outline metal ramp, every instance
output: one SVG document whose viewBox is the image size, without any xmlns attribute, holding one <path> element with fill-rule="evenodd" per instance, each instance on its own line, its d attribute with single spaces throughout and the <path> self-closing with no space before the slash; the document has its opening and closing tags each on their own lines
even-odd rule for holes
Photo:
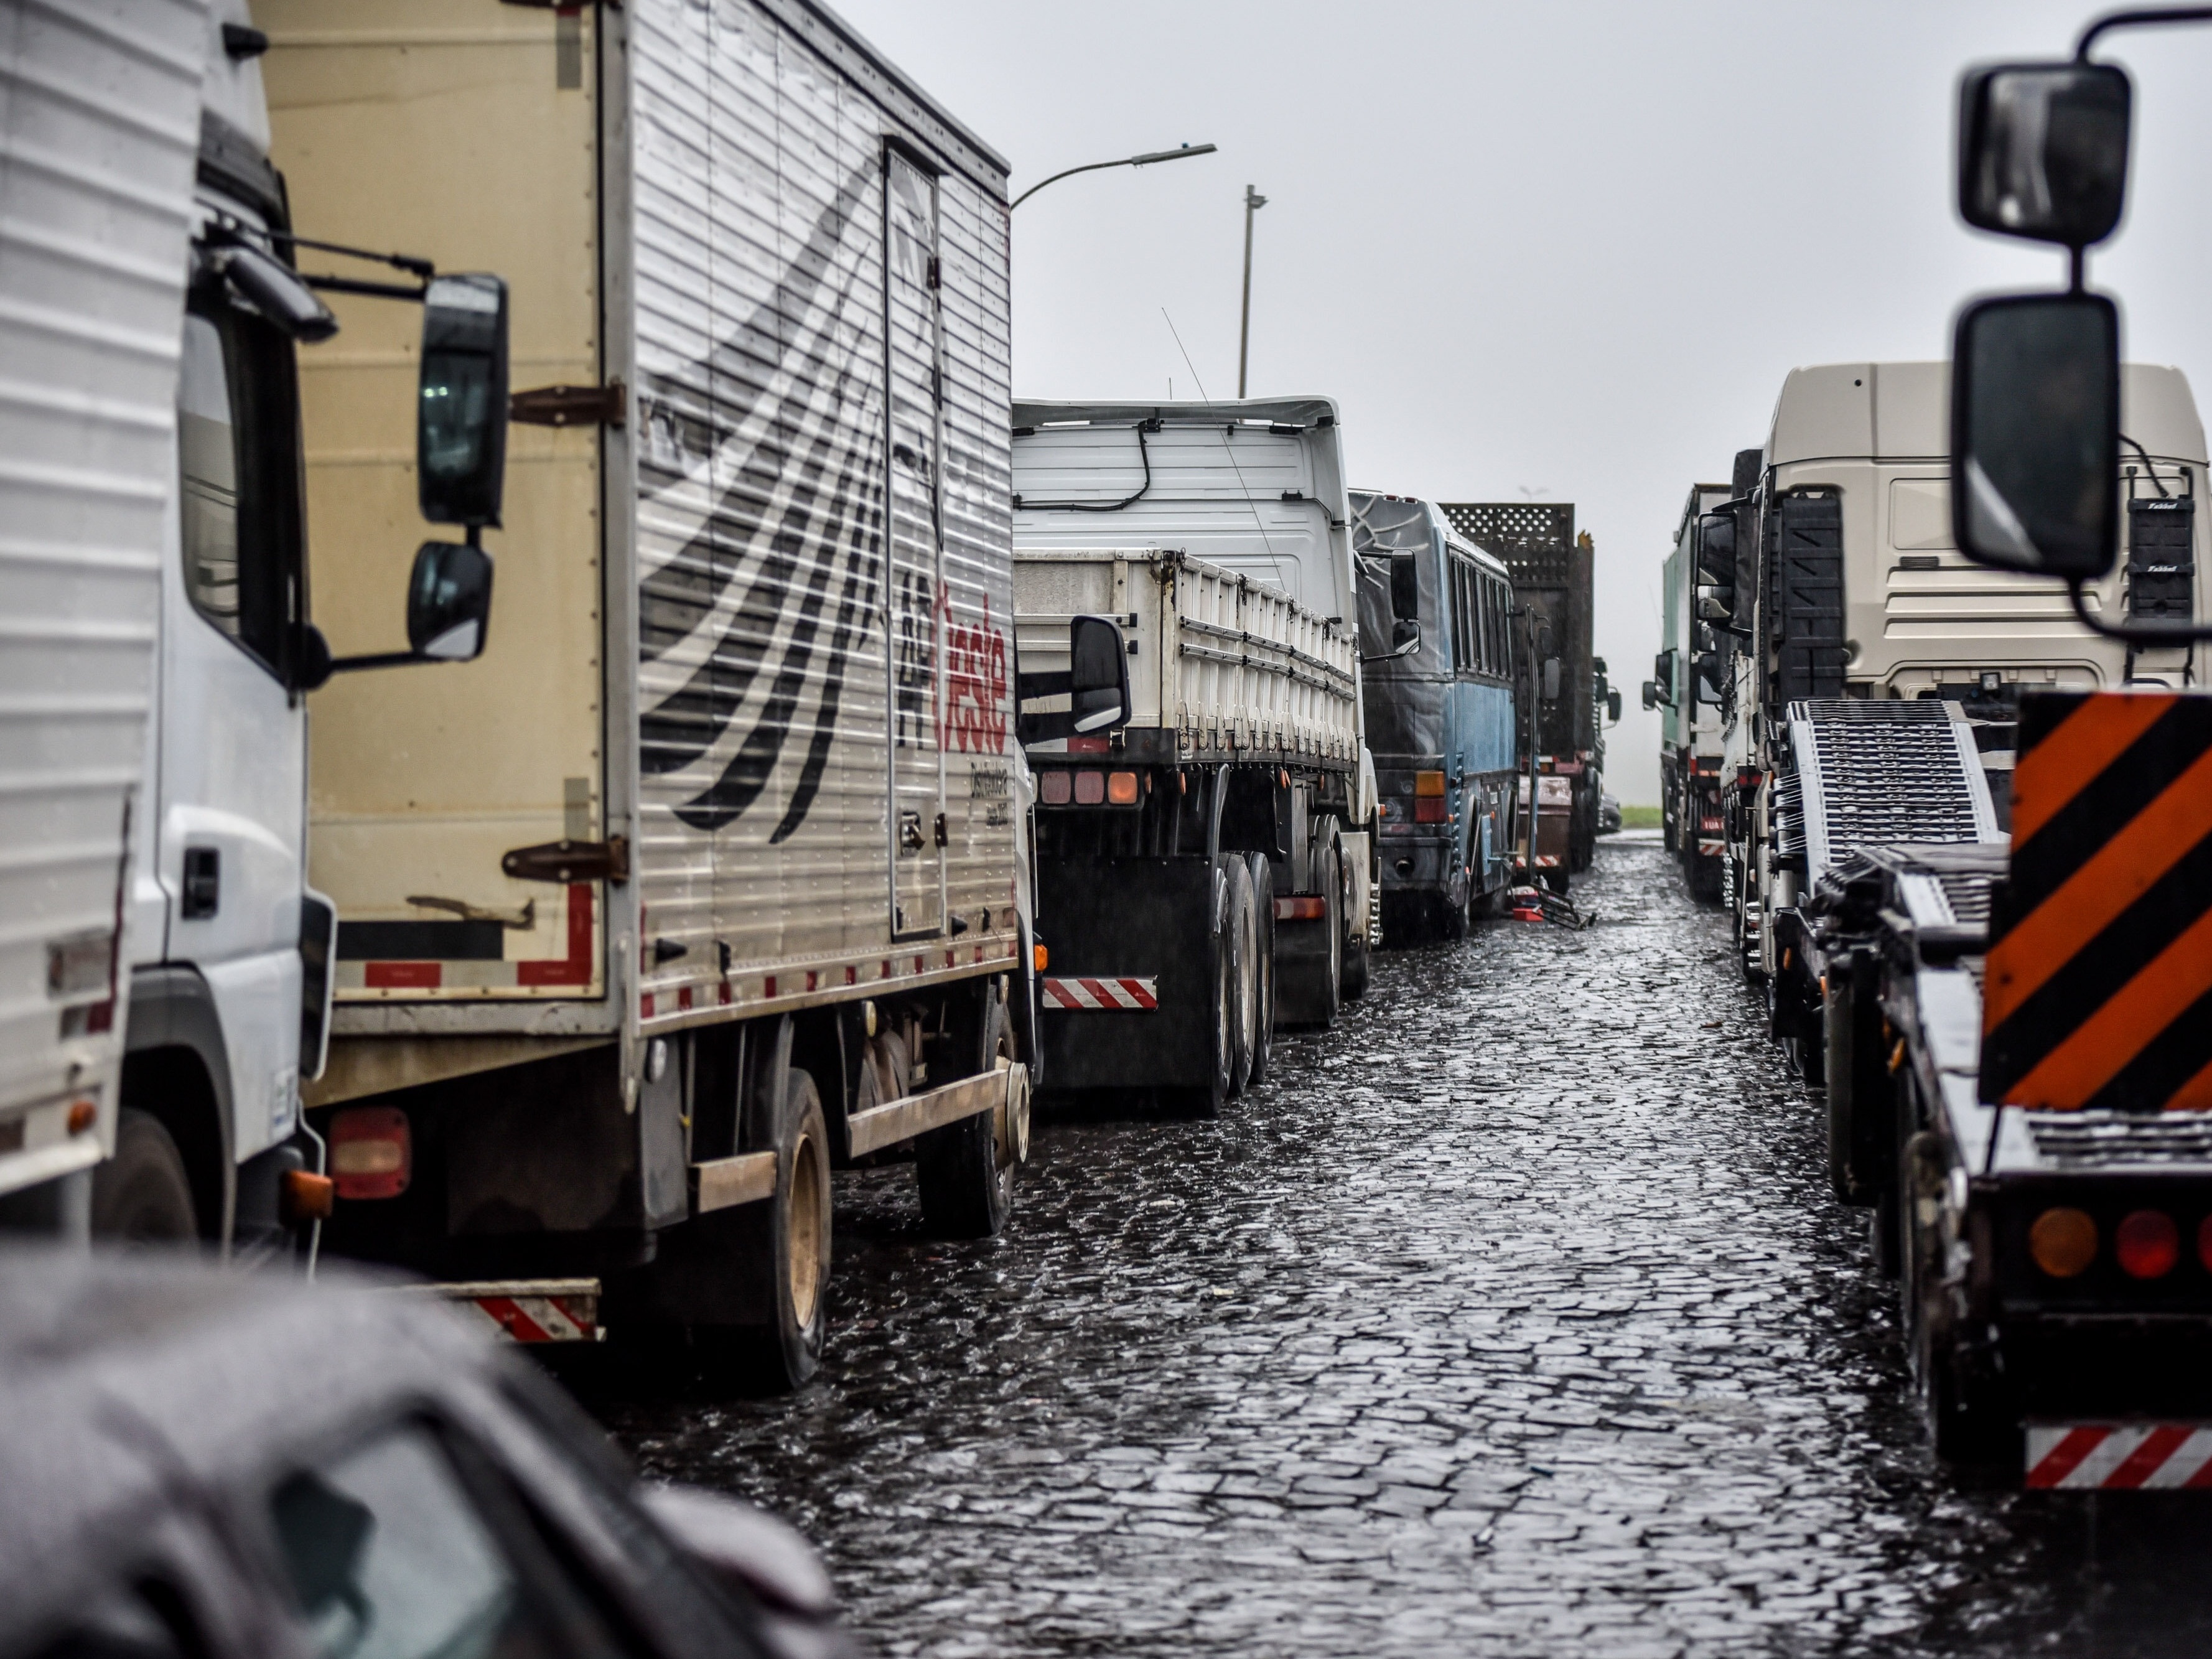
<svg viewBox="0 0 2212 1659">
<path fill-rule="evenodd" d="M 1802 857 L 1808 887 L 1855 849 L 1893 842 L 2003 842 L 1970 723 L 1954 702 L 1834 699 L 1796 701 L 1787 706 L 1793 769 L 1778 779 L 1775 805 L 1778 851 L 1784 858 Z"/>
</svg>

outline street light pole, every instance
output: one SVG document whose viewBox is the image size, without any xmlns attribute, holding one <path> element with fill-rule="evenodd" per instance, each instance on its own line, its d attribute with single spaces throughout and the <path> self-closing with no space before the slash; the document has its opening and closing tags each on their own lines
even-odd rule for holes
<svg viewBox="0 0 2212 1659">
<path fill-rule="evenodd" d="M 1126 158 L 1082 165 L 1049 176 L 1025 191 L 1010 204 L 1010 210 L 1048 185 L 1080 173 L 1122 167 L 1141 167 L 1147 165 L 1214 153 L 1217 147 L 1211 143 L 1196 145 L 1185 144 L 1175 149 L 1142 154 Z"/>
<path fill-rule="evenodd" d="M 1245 222 L 1242 315 L 1240 328 L 1239 366 L 1237 395 L 1241 401 L 1246 395 L 1253 240 L 1253 217 L 1257 210 L 1266 205 L 1267 198 L 1257 193 L 1253 186 L 1248 183 L 1244 198 L 1246 216 Z"/>
</svg>

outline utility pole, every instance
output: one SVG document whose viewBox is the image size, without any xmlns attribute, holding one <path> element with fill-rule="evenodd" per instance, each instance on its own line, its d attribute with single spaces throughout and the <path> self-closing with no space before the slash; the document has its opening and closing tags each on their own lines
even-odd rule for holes
<svg viewBox="0 0 2212 1659">
<path fill-rule="evenodd" d="M 1253 217 L 1257 210 L 1266 205 L 1267 199 L 1249 184 L 1244 196 L 1245 222 L 1242 315 L 1240 328 L 1239 366 L 1237 396 L 1241 401 L 1246 395 L 1249 324 L 1253 235 Z"/>
</svg>

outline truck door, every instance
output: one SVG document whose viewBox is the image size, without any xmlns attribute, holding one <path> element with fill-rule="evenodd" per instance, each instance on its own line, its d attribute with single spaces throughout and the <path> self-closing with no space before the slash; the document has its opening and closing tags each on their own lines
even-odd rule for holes
<svg viewBox="0 0 2212 1659">
<path fill-rule="evenodd" d="M 295 1112 L 301 969 L 298 949 L 304 839 L 304 708 L 283 683 L 302 602 L 296 404 L 291 346 L 263 321 L 216 298 L 185 315 L 179 393 L 177 552 L 165 572 L 157 768 L 156 866 L 166 906 L 166 957 L 196 966 L 214 995 L 229 1064 L 234 1155 L 241 1159 L 291 1132 Z"/>
<path fill-rule="evenodd" d="M 938 180 L 897 151 L 886 149 L 884 206 L 888 546 L 886 605 L 890 700 L 889 726 L 890 900 L 893 937 L 926 936 L 942 931 L 945 906 L 945 771 L 940 732 L 942 629 L 947 606 L 942 580 L 942 322 L 938 246 Z"/>
</svg>

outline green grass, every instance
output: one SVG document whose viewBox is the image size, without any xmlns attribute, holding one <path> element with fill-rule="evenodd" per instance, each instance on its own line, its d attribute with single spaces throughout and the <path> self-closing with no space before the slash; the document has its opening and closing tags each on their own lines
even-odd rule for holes
<svg viewBox="0 0 2212 1659">
<path fill-rule="evenodd" d="M 1662 827 L 1662 807 L 1656 805 L 1625 805 L 1621 807 L 1622 829 L 1650 829 Z"/>
</svg>

